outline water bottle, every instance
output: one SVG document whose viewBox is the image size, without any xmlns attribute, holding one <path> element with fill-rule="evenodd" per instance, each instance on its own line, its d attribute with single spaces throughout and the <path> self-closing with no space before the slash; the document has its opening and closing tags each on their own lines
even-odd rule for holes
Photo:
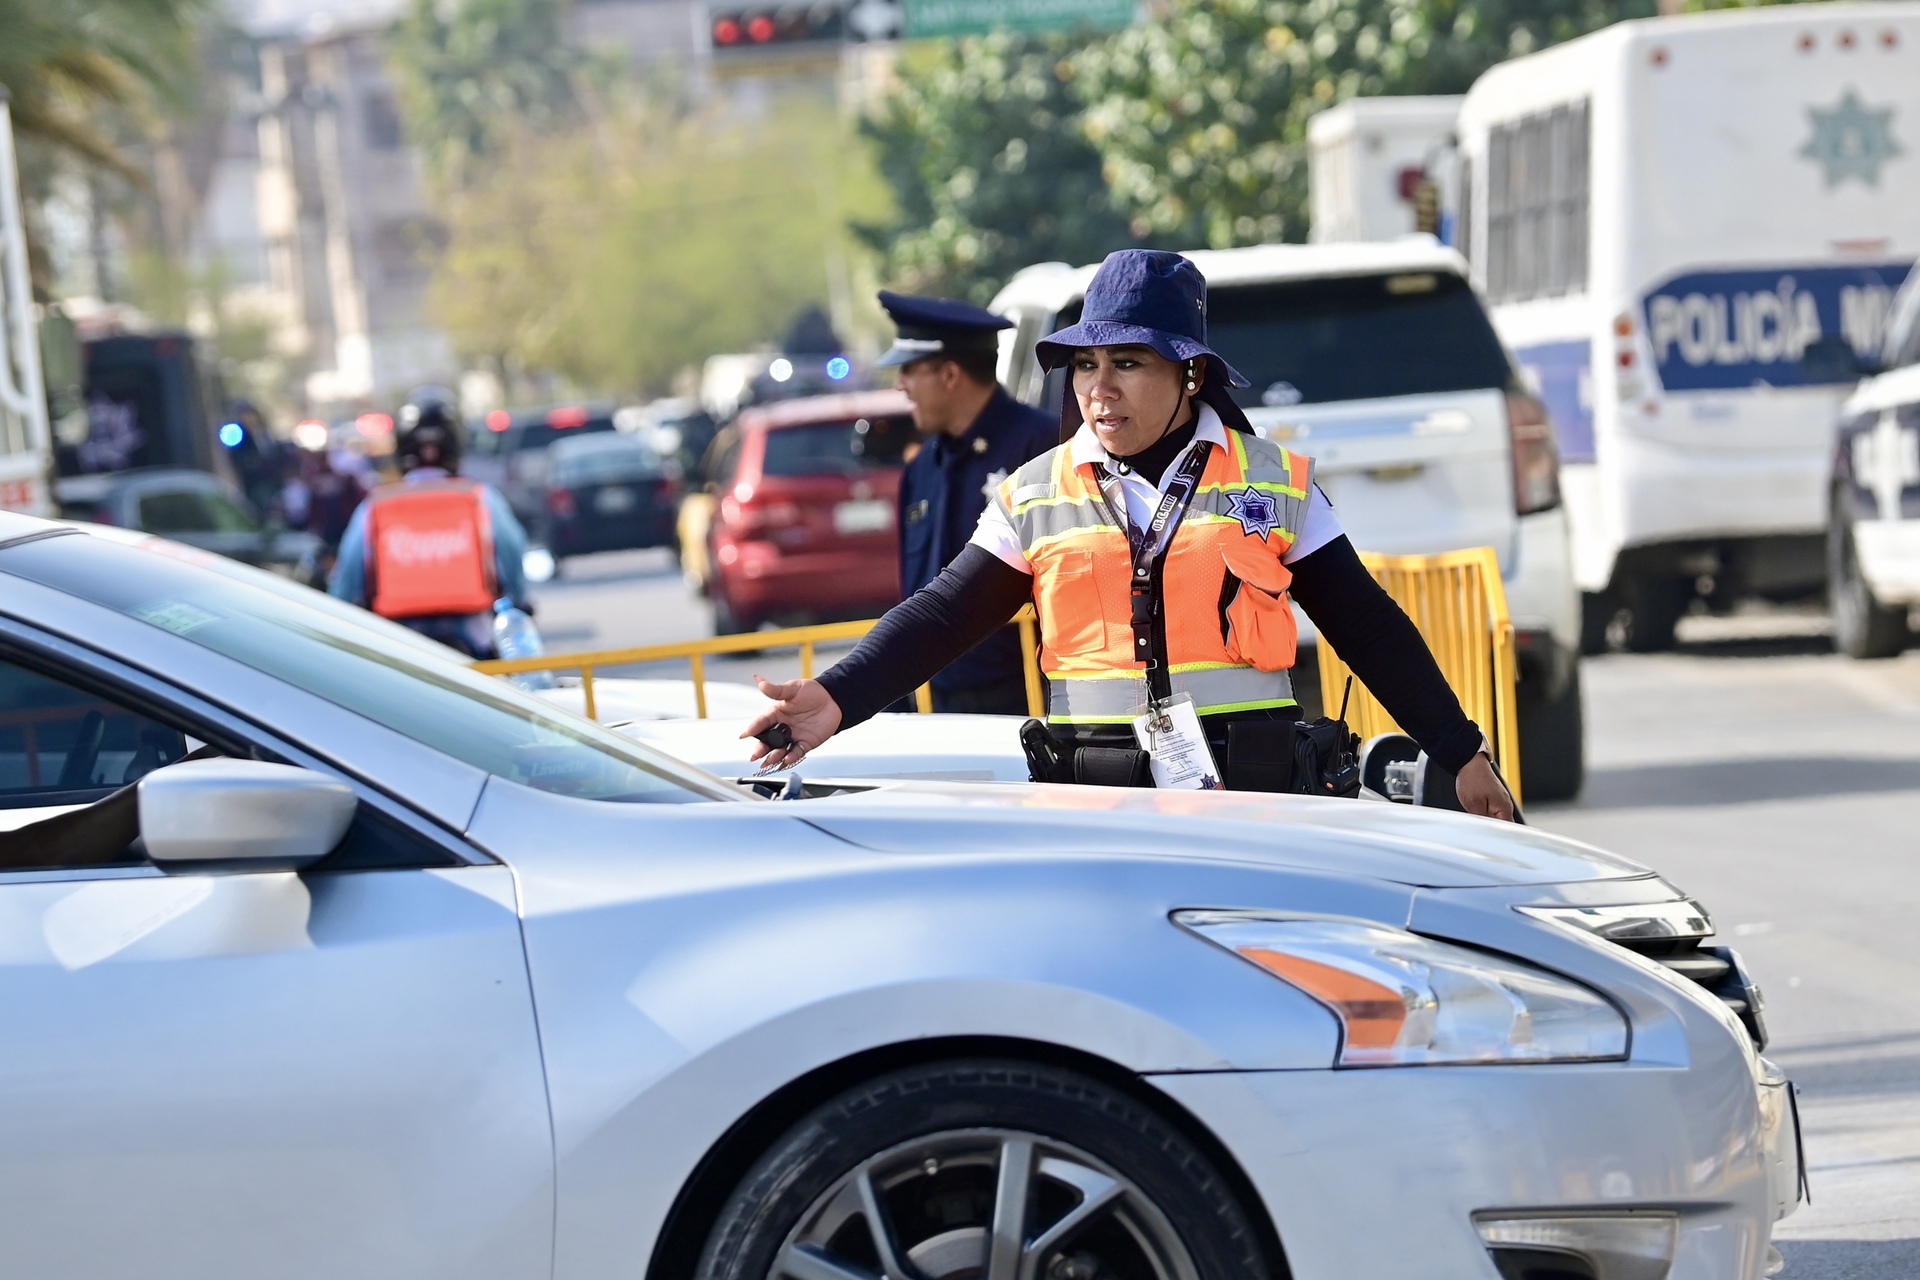
<svg viewBox="0 0 1920 1280">
<path fill-rule="evenodd" d="M 542 656 L 545 648 L 533 619 L 507 597 L 495 601 L 492 631 L 496 652 L 501 659 L 516 659 Z M 535 671 L 511 674 L 506 678 L 521 688 L 532 691 L 549 690 L 555 688 L 555 677 L 552 671 Z"/>
</svg>

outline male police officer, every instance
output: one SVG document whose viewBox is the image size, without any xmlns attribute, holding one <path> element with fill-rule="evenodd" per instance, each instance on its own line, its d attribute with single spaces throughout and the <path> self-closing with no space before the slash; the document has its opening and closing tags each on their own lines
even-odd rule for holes
<svg viewBox="0 0 1920 1280">
<path fill-rule="evenodd" d="M 881 290 L 878 298 L 898 328 L 898 339 L 876 364 L 899 368 L 896 384 L 912 402 L 915 424 L 928 440 L 905 471 L 900 488 L 900 531 L 903 592 L 909 596 L 935 579 L 967 544 L 994 488 L 1013 470 L 1057 444 L 1059 428 L 1050 415 L 1015 401 L 996 381 L 997 333 L 1012 323 L 966 302 L 914 297 Z M 931 680 L 936 711 L 1023 714 L 1028 710 L 1018 628 L 1007 627 L 952 663 Z"/>
</svg>

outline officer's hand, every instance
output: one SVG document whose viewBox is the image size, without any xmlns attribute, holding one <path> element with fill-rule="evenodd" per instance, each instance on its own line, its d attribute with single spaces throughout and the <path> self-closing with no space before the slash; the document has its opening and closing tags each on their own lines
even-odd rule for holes
<svg viewBox="0 0 1920 1280">
<path fill-rule="evenodd" d="M 776 724 L 787 724 L 793 739 L 792 746 L 772 748 L 756 741 L 751 758 L 769 769 L 792 767 L 836 732 L 842 720 L 842 711 L 823 685 L 811 678 L 776 684 L 756 675 L 755 679 L 761 694 L 776 701 L 773 708 L 750 723 L 740 736 L 744 739 L 754 738 Z"/>
<path fill-rule="evenodd" d="M 1466 812 L 1512 822 L 1514 816 L 1514 807 L 1511 795 L 1495 773 L 1485 753 L 1476 754 L 1456 775 L 1456 794 Z"/>
</svg>

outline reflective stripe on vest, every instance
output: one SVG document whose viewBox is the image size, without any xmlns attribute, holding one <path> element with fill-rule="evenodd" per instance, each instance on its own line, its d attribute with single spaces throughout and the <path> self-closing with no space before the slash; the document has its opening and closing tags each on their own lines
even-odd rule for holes
<svg viewBox="0 0 1920 1280">
<path fill-rule="evenodd" d="M 1306 515 L 1312 460 L 1265 441 L 1229 431 L 1227 447 L 1214 449 L 1190 507 L 1169 545 L 1163 571 L 1163 604 L 1173 692 L 1190 692 L 1201 714 L 1288 706 L 1294 703 L 1288 673 L 1295 657 L 1295 626 L 1286 590 L 1292 577 L 1283 562 Z M 1133 656 L 1127 595 L 1131 566 L 1127 536 L 1101 497 L 1091 466 L 1074 468 L 1068 443 L 1027 463 L 1001 484 L 995 494 L 1035 571 L 1034 595 L 1041 622 L 1041 667 L 1050 680 L 1049 720 L 1060 723 L 1123 723 L 1147 703 L 1146 664 Z"/>
</svg>

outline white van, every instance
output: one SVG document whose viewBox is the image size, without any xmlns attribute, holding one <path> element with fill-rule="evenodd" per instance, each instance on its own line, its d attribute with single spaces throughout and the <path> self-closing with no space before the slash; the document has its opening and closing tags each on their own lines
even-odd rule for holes
<svg viewBox="0 0 1920 1280">
<path fill-rule="evenodd" d="M 1577 659 L 1579 619 L 1550 427 L 1540 402 L 1523 389 L 1457 254 L 1425 236 L 1394 242 L 1314 246 L 1280 245 L 1187 254 L 1207 279 L 1209 343 L 1252 381 L 1252 388 L 1236 394 L 1258 432 L 1316 458 L 1316 476 L 1357 548 L 1387 553 L 1430 553 L 1484 544 L 1497 548 L 1520 644 L 1522 774 L 1530 799 L 1567 798 L 1577 793 L 1583 776 L 1582 727 Z M 991 306 L 1016 324 L 1002 336 L 1000 376 L 1017 398 L 1057 411 L 1065 391 L 1065 370 L 1042 376 L 1033 352 L 1038 338 L 1077 319 L 1094 267 L 1033 266 L 1013 277 Z M 1315 665 L 1304 657 L 1295 674 L 1310 677 Z M 1303 618 L 1303 641 L 1314 636 Z"/>
<path fill-rule="evenodd" d="M 1629 648 L 1667 648 L 1677 621 L 1702 589 L 1716 607 L 1746 596 L 1787 597 L 1817 589 L 1825 575 L 1823 542 L 1834 415 L 1853 377 L 1801 365 L 1809 346 L 1842 338 L 1863 357 L 1878 352 L 1887 305 L 1920 250 L 1920 4 L 1833 4 L 1733 10 L 1630 22 L 1492 68 L 1470 88 L 1459 122 L 1458 235 L 1502 335 L 1534 379 L 1557 424 L 1577 578 L 1588 599 L 1586 643 L 1598 648 L 1611 624 L 1623 624 Z"/>
<path fill-rule="evenodd" d="M 1881 354 L 1865 367 L 1870 374 L 1842 407 L 1830 482 L 1829 569 L 1835 648 L 1853 658 L 1895 657 L 1912 642 L 1911 614 L 1920 603 L 1920 273 L 1915 273 L 1895 301 Z"/>
</svg>

